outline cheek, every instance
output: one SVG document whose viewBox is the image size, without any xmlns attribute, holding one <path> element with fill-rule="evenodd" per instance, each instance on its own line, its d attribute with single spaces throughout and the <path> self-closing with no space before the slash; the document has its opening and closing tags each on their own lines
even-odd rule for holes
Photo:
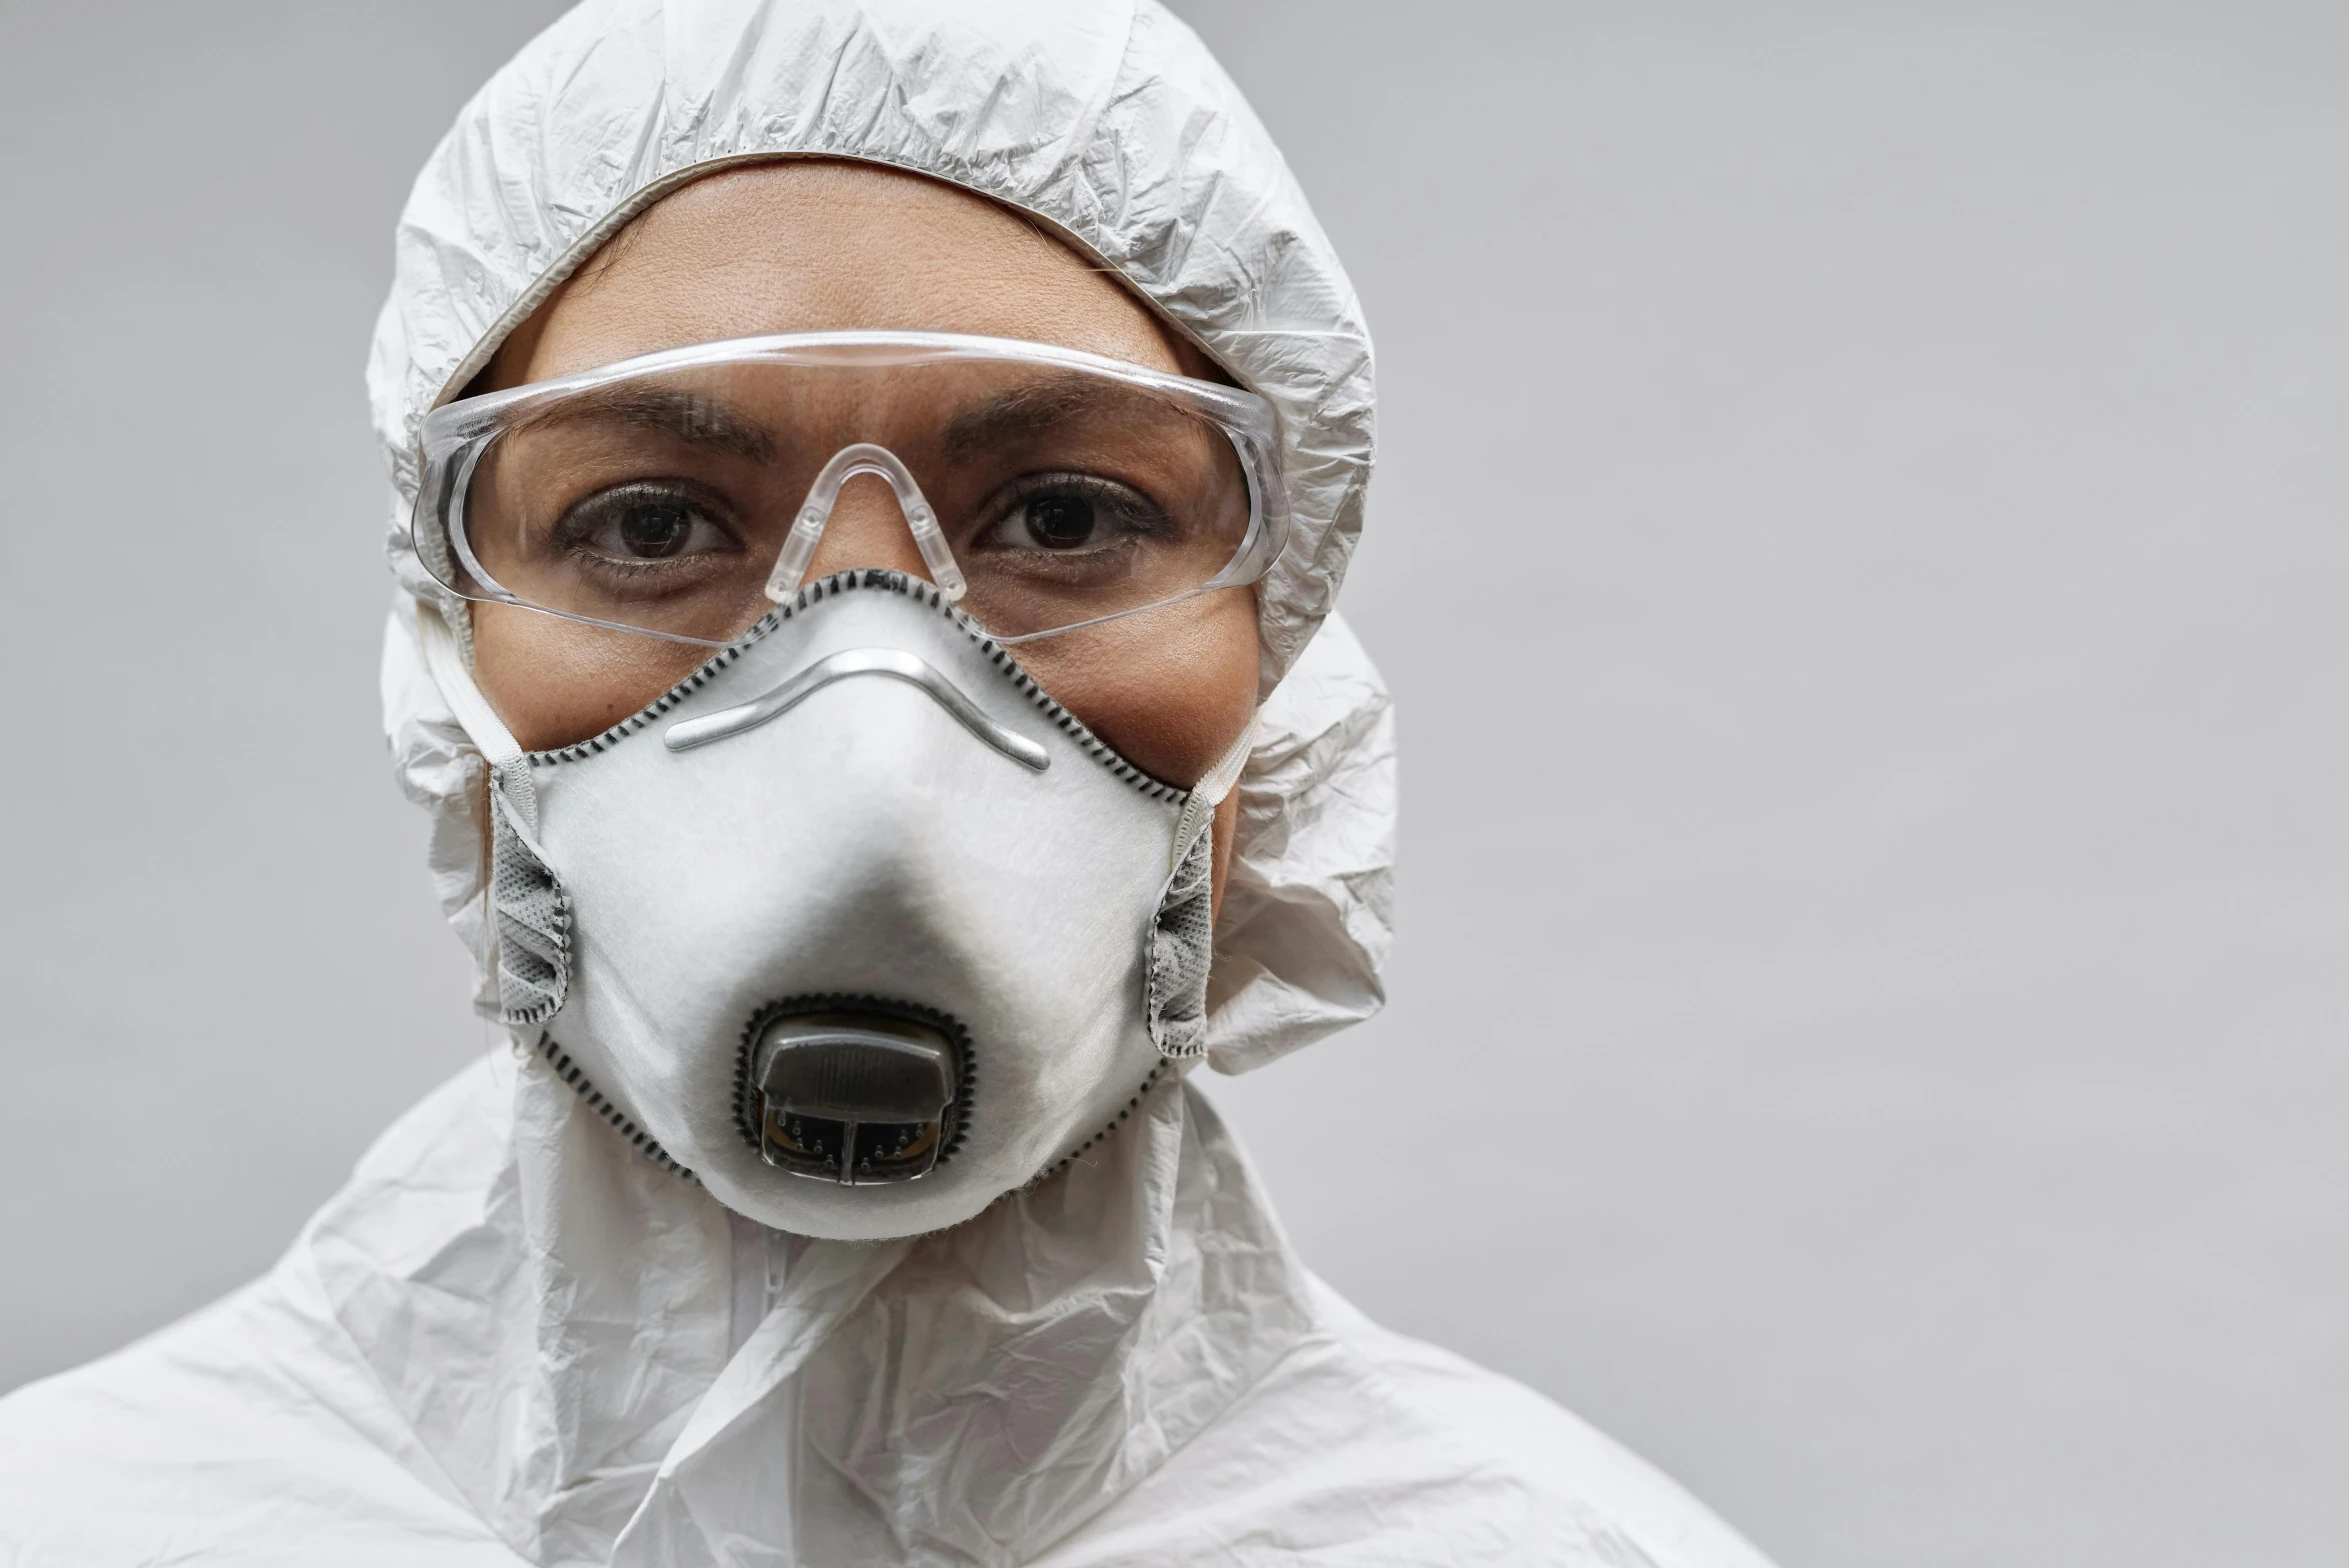
<svg viewBox="0 0 2349 1568">
<path fill-rule="evenodd" d="M 1236 740 L 1253 712 L 1257 688 L 1257 617 L 1252 588 L 1214 593 L 1014 649 L 1047 691 L 1119 753 L 1154 776 L 1187 787 L 1203 776 Z"/>
<path fill-rule="evenodd" d="M 471 606 L 476 680 L 524 749 L 546 750 L 586 740 L 637 712 L 707 661 L 708 650 L 620 632 L 608 632 L 510 606 L 478 603 Z"/>
</svg>

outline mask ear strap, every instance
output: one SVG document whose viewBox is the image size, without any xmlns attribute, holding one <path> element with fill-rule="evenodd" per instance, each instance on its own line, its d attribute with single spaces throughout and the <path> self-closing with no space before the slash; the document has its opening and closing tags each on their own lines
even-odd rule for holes
<svg viewBox="0 0 2349 1568">
<path fill-rule="evenodd" d="M 1233 744 L 1189 793 L 1175 831 L 1171 850 L 1170 871 L 1179 869 L 1197 835 L 1206 830 L 1216 809 L 1237 781 L 1251 754 L 1257 723 L 1253 713 L 1248 723 Z"/>
<path fill-rule="evenodd" d="M 417 629 L 429 674 L 461 727 L 489 764 L 495 786 L 532 836 L 537 833 L 537 811 L 534 786 L 523 750 L 481 692 L 465 665 L 453 633 L 437 606 L 418 600 Z"/>
</svg>

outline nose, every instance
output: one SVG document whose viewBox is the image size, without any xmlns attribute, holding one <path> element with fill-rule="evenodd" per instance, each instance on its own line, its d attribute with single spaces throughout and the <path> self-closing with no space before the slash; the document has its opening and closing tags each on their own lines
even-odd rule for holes
<svg viewBox="0 0 2349 1568">
<path fill-rule="evenodd" d="M 890 485 L 876 474 L 859 474 L 843 484 L 807 573 L 808 579 L 857 568 L 895 569 L 925 580 L 930 578 L 905 516 Z"/>
</svg>

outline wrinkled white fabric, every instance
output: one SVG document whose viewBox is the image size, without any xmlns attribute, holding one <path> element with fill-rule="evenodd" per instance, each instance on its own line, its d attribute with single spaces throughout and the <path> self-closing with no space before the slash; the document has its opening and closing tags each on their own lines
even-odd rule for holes
<svg viewBox="0 0 2349 1568">
<path fill-rule="evenodd" d="M 0 1559 L 20 1568 L 130 1564 L 287 1565 L 773 1563 L 864 1564 L 1032 1563 L 1044 1568 L 1196 1568 L 1197 1564 L 1578 1565 L 1582 1568 L 1768 1568 L 1764 1559 L 1667 1480 L 1546 1400 L 1445 1353 L 1377 1330 L 1300 1269 L 1269 1216 L 1248 1166 L 1203 1100 L 1179 1085 L 1080 1179 L 1034 1190 L 965 1227 L 913 1244 L 804 1243 L 744 1227 L 705 1194 L 640 1160 L 531 1057 L 471 1067 L 390 1130 L 272 1273 L 207 1310 L 110 1358 L 0 1400 Z M 798 1413 L 772 1395 L 802 1367 Z"/>
<path fill-rule="evenodd" d="M 263 1280 L 118 1355 L 0 1399 L 0 1560 L 16 1565 L 161 1563 L 510 1565 L 1548 1563 L 1644 1568 L 1767 1568 L 1752 1549 L 1669 1483 L 1537 1395 L 1362 1321 L 1297 1263 L 1240 1153 L 1194 1085 L 1168 1073 L 1113 1138 L 952 1231 L 882 1243 L 812 1241 L 756 1225 L 633 1145 L 537 1056 L 520 1049 L 469 1068 L 395 1125 Z M 1388 699 L 1368 658 L 1330 611 L 1359 523 L 1372 454 L 1369 342 L 1342 271 L 1261 126 L 1190 33 L 1153 4 L 1091 0 L 591 0 L 532 43 L 465 108 L 411 195 L 369 378 L 395 481 L 393 564 L 409 592 L 430 594 L 404 537 L 416 426 L 595 245 L 667 188 L 730 159 L 813 154 L 871 159 L 955 182 L 1033 213 L 1103 260 L 1282 414 L 1295 531 L 1260 595 L 1263 693 L 1209 986 L 1208 1061 L 1249 1069 L 1375 1010 L 1388 933 L 1395 769 Z M 386 725 L 403 788 L 433 815 L 429 866 L 452 922 L 490 974 L 480 883 L 485 764 L 428 673 L 406 602 L 390 617 L 382 676 Z"/>
</svg>

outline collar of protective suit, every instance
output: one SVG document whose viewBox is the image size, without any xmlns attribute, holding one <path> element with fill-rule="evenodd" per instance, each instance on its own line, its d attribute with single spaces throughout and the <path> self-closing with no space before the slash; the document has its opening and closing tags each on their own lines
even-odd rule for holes
<svg viewBox="0 0 2349 1568">
<path fill-rule="evenodd" d="M 306 1272 L 405 1422 L 430 1471 L 521 1555 L 538 1564 L 1026 1562 L 1143 1480 L 1278 1362 L 1311 1327 L 1309 1291 L 1241 1156 L 1207 1105 L 1178 1081 L 1164 1082 L 1095 1154 L 946 1233 L 873 1245 L 806 1240 L 755 1227 L 632 1149 L 534 1054 L 464 1074 L 391 1129 L 299 1241 L 288 1265 Z"/>
</svg>

